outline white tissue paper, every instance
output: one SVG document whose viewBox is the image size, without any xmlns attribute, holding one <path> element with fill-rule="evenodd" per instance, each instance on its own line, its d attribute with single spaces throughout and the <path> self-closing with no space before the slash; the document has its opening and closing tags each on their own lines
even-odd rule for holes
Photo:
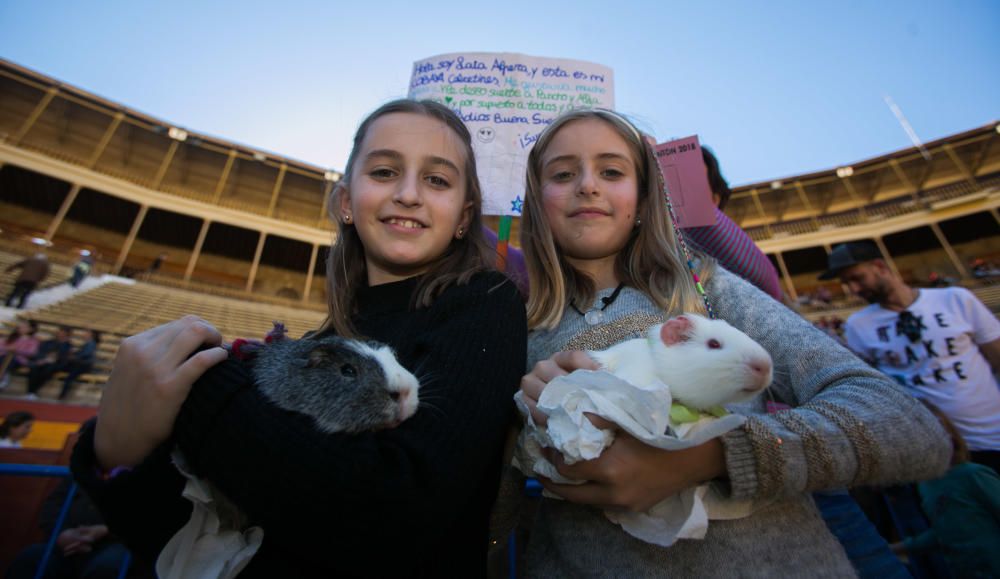
<svg viewBox="0 0 1000 579">
<path fill-rule="evenodd" d="M 236 577 L 250 561 L 260 547 L 263 537 L 263 529 L 257 526 L 246 527 L 243 513 L 210 483 L 191 474 L 183 454 L 176 450 L 171 454 L 174 464 L 188 480 L 182 494 L 194 504 L 190 519 L 170 540 L 161 552 L 156 562 L 156 574 L 162 579 L 230 579 Z"/>
<path fill-rule="evenodd" d="M 671 397 L 669 387 L 658 381 L 646 386 L 636 386 L 605 371 L 578 370 L 547 383 L 536 407 L 548 416 L 547 428 L 537 427 L 519 391 L 514 399 L 527 424 L 520 434 L 513 465 L 529 476 L 540 475 L 562 484 L 581 484 L 586 481 L 566 480 L 541 453 L 542 447 L 554 448 L 562 454 L 567 464 L 596 458 L 614 441 L 613 431 L 597 429 L 584 414 L 589 412 L 615 423 L 623 430 L 649 445 L 668 450 L 679 450 L 696 446 L 740 426 L 746 420 L 742 416 L 731 414 L 719 418 L 707 417 L 692 423 L 674 424 L 670 419 Z M 605 515 L 631 535 L 652 544 L 668 546 L 680 539 L 702 539 L 707 531 L 709 519 L 734 519 L 749 516 L 753 502 L 727 499 L 710 484 L 688 489 L 659 503 L 646 512 L 634 513 L 623 510 L 605 510 Z M 545 492 L 546 496 L 560 498 Z"/>
</svg>

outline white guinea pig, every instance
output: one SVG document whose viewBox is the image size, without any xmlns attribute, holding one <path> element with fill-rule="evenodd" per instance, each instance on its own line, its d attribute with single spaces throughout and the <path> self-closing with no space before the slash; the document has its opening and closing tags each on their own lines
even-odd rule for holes
<svg viewBox="0 0 1000 579">
<path fill-rule="evenodd" d="M 636 385 L 643 386 L 658 380 L 669 386 L 672 397 L 689 408 L 704 410 L 719 405 L 749 400 L 769 386 L 773 377 L 771 357 L 765 349 L 747 335 L 721 320 L 711 320 L 698 315 L 686 314 L 650 328 L 646 337 L 625 341 L 605 350 L 587 352 L 606 370 Z"/>
</svg>

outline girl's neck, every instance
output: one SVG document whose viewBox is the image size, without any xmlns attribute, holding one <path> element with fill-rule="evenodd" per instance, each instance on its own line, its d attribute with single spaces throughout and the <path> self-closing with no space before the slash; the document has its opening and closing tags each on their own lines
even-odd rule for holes
<svg viewBox="0 0 1000 579">
<path fill-rule="evenodd" d="M 594 259 L 588 259 L 582 260 L 567 258 L 567 261 L 577 270 L 586 274 L 594 280 L 596 290 L 610 289 L 616 287 L 620 282 L 616 273 L 615 266 L 615 262 L 617 254 L 606 257 Z"/>
</svg>

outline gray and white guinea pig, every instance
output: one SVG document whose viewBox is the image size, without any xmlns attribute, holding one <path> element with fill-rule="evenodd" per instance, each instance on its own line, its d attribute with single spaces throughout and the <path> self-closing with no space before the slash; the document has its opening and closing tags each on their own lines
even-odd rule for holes
<svg viewBox="0 0 1000 579">
<path fill-rule="evenodd" d="M 364 342 L 333 336 L 318 339 L 280 340 L 267 345 L 256 355 L 253 371 L 259 390 L 279 407 L 311 416 L 321 430 L 331 433 L 338 432 L 354 433 L 396 427 L 417 411 L 419 383 L 415 376 L 401 366 L 388 346 L 374 342 Z"/>
<path fill-rule="evenodd" d="M 640 386 L 659 380 L 670 387 L 672 397 L 686 406 L 701 410 L 719 405 L 750 400 L 770 385 L 773 377 L 772 360 L 767 351 L 747 335 L 721 320 L 711 320 L 695 314 L 685 314 L 649 328 L 646 337 L 625 341 L 603 351 L 592 351 L 587 353 L 614 375 Z"/>
</svg>

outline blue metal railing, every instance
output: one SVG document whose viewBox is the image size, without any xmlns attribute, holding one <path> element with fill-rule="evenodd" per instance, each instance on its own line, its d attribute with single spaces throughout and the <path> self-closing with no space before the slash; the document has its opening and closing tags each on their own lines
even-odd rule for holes
<svg viewBox="0 0 1000 579">
<path fill-rule="evenodd" d="M 65 498 L 61 507 L 52 532 L 46 543 L 42 558 L 36 571 L 34 578 L 40 579 L 44 576 L 55 548 L 56 542 L 64 524 L 77 490 L 76 482 L 71 482 Z M 72 480 L 69 468 L 64 466 L 37 465 L 27 464 L 6 464 L 0 463 L 0 475 L 21 476 L 52 477 L 68 478 Z M 118 579 L 125 579 L 131 562 L 131 555 L 127 552 L 119 570 Z"/>
</svg>

